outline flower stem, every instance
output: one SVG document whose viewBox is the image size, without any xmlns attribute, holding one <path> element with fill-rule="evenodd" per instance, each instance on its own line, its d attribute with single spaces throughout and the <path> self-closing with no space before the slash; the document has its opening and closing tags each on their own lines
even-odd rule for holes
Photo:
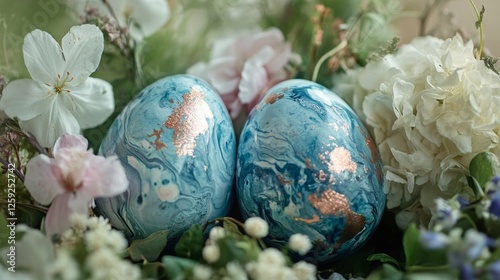
<svg viewBox="0 0 500 280">
<path fill-rule="evenodd" d="M 479 48 L 476 59 L 481 59 L 482 55 L 483 45 L 483 32 L 482 17 L 475 4 L 473 0 L 469 0 L 472 5 L 475 12 L 476 16 L 478 20 L 477 23 L 479 26 L 479 33 L 480 37 Z M 483 8 L 484 10 L 484 5 Z"/>
<path fill-rule="evenodd" d="M 346 47 L 347 45 L 347 40 L 342 40 L 341 43 L 331 50 L 323 55 L 318 61 L 315 66 L 314 69 L 312 77 L 312 81 L 315 82 L 317 78 L 319 70 L 323 62 L 329 58 L 330 57 L 336 54 Z"/>
</svg>

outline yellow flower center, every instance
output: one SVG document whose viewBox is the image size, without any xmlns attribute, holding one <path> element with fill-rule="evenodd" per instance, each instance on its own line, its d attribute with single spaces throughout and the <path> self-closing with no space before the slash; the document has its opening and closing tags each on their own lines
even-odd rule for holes
<svg viewBox="0 0 500 280">
<path fill-rule="evenodd" d="M 59 76 L 55 79 L 55 83 L 53 85 L 49 84 L 47 84 L 48 86 L 52 88 L 53 89 L 49 92 L 52 94 L 60 94 L 64 92 L 70 93 L 71 92 L 69 89 L 65 89 L 66 85 L 75 79 L 70 74 L 69 70 L 63 78 L 62 78 L 60 74 L 56 75 Z"/>
</svg>

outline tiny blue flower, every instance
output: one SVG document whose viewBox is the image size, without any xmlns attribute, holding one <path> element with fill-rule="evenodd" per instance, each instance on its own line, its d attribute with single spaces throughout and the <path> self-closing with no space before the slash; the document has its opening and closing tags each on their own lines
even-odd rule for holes
<svg viewBox="0 0 500 280">
<path fill-rule="evenodd" d="M 460 279 L 465 280 L 472 280 L 476 279 L 476 278 L 474 274 L 474 269 L 470 263 L 465 263 L 461 265 L 460 270 Z"/>
<path fill-rule="evenodd" d="M 458 201 L 460 205 L 460 209 L 462 210 L 463 209 L 470 204 L 468 200 L 466 200 L 463 196 L 459 195 L 457 197 L 457 201 Z"/>
<path fill-rule="evenodd" d="M 433 232 L 425 230 L 422 230 L 420 233 L 419 239 L 421 243 L 425 248 L 430 249 L 440 249 L 446 247 L 448 243 L 448 236 L 442 233 L 438 232 Z"/>
<path fill-rule="evenodd" d="M 487 269 L 487 273 L 491 278 L 492 279 L 500 279 L 500 260 L 499 260 L 490 264 Z"/>
<path fill-rule="evenodd" d="M 474 260 L 479 257 L 485 248 L 486 248 L 488 239 L 486 235 L 482 233 L 472 229 L 471 229 L 467 231 L 465 235 L 463 247 L 467 256 L 469 260 Z"/>
<path fill-rule="evenodd" d="M 495 191 L 489 194 L 489 197 L 491 201 L 490 205 L 488 209 L 489 212 L 497 217 L 500 217 L 500 191 L 498 190 Z"/>
</svg>

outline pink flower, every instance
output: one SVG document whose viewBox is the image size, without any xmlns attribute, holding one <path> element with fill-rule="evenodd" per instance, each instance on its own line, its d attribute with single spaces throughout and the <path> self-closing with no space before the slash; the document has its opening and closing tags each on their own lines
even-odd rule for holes
<svg viewBox="0 0 500 280">
<path fill-rule="evenodd" d="M 52 203 L 47 214 L 45 222 L 46 233 L 50 237 L 56 233 L 61 233 L 70 226 L 69 217 L 74 213 L 89 215 L 89 208 L 95 197 L 105 197 L 117 195 L 125 191 L 128 187 L 128 181 L 124 169 L 119 160 L 115 157 L 106 158 L 94 155 L 92 150 L 87 150 L 88 142 L 83 136 L 64 134 L 56 141 L 53 150 L 54 159 L 41 154 L 28 161 L 25 179 L 25 185 L 35 200 L 44 205 Z"/>
<path fill-rule="evenodd" d="M 244 32 L 235 37 L 223 39 L 215 43 L 208 63 L 199 62 L 188 69 L 186 73 L 198 76 L 206 80 L 221 96 L 233 120 L 237 118 L 243 110 L 247 115 L 265 92 L 274 85 L 289 78 L 290 74 L 286 71 L 285 67 L 293 57 L 289 43 L 284 42 L 284 37 L 281 31 L 275 28 L 271 28 L 265 31 Z"/>
</svg>

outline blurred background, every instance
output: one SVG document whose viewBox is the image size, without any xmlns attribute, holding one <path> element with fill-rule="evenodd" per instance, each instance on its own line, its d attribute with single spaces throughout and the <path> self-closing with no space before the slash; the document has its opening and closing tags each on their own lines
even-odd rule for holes
<svg viewBox="0 0 500 280">
<path fill-rule="evenodd" d="M 475 27 L 476 16 L 469 0 L 450 0 L 448 1 L 442 1 L 445 14 L 443 14 L 438 10 L 433 11 L 430 15 L 427 30 L 428 31 L 443 18 L 447 16 L 451 16 L 456 25 L 461 26 L 468 36 L 476 41 L 479 39 L 479 34 Z M 476 7 L 480 10 L 482 5 L 485 5 L 485 10 L 483 23 L 484 33 L 484 43 L 491 56 L 500 56 L 500 36 L 498 30 L 500 23 L 500 1 L 496 0 L 475 0 Z M 417 17 L 405 17 L 394 21 L 402 38 L 401 42 L 407 42 L 419 34 L 419 23 Z M 405 10 L 422 11 L 425 7 L 427 3 L 433 1 L 407 0 L 401 0 L 402 4 Z"/>
</svg>

